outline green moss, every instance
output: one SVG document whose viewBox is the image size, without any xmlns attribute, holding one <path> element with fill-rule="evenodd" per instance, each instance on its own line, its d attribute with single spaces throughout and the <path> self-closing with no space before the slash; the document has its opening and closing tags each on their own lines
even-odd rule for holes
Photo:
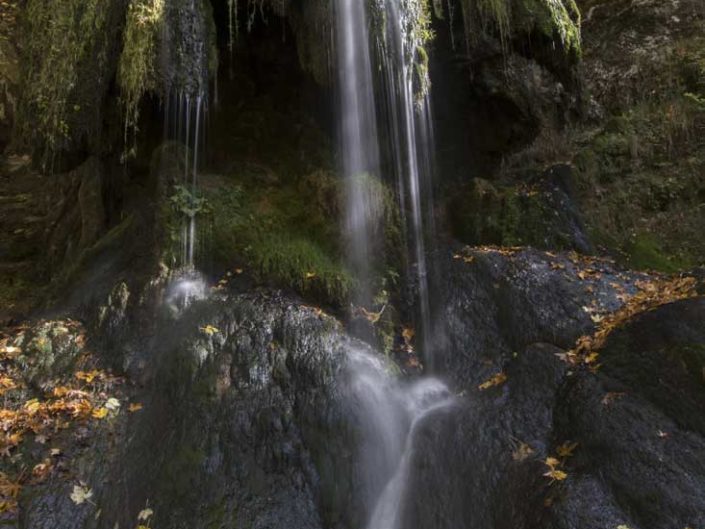
<svg viewBox="0 0 705 529">
<path fill-rule="evenodd" d="M 334 197 L 332 188 L 324 188 L 331 183 L 319 175 L 319 187 L 305 188 L 315 180 L 310 177 L 302 187 L 292 184 L 272 188 L 246 175 L 239 175 L 239 178 L 225 179 L 206 183 L 206 194 L 212 206 L 212 243 L 215 259 L 223 268 L 244 267 L 262 281 L 271 282 L 297 290 L 303 294 L 339 303 L 346 299 L 352 285 L 351 276 L 342 263 L 342 256 L 337 244 L 337 231 L 336 206 L 327 200 Z"/>
<path fill-rule="evenodd" d="M 135 126 L 139 118 L 139 103 L 145 93 L 159 90 L 158 68 L 156 64 L 158 52 L 160 34 L 163 29 L 165 14 L 165 0 L 133 0 L 129 5 L 126 28 L 124 35 L 124 45 L 118 68 L 118 83 L 122 92 L 122 99 L 126 114 L 126 125 Z"/>
<path fill-rule="evenodd" d="M 131 0 L 128 10 L 123 49 L 119 62 L 117 79 L 126 116 L 126 129 L 136 128 L 139 118 L 139 104 L 145 94 L 150 93 L 163 97 L 174 91 L 193 97 L 207 94 L 208 77 L 217 71 L 218 55 L 216 40 L 216 30 L 211 3 L 207 0 L 188 2 L 184 0 Z"/>
<path fill-rule="evenodd" d="M 326 171 L 315 171 L 298 181 L 274 183 L 262 180 L 262 174 L 242 172 L 229 178 L 214 177 L 204 180 L 203 187 L 212 209 L 211 224 L 213 254 L 218 265 L 230 269 L 237 267 L 244 268 L 260 280 L 292 288 L 309 297 L 339 305 L 345 304 L 354 285 L 354 279 L 344 263 L 340 221 L 344 207 L 346 187 L 341 179 Z M 361 175 L 360 180 L 371 186 L 373 194 L 380 197 L 382 210 L 379 224 L 376 228 L 376 238 L 388 248 L 384 252 L 389 258 L 375 273 L 377 286 L 381 286 L 390 269 L 400 270 L 401 230 L 399 216 L 393 195 L 379 180 L 368 175 Z"/>
<path fill-rule="evenodd" d="M 56 153 L 81 141 L 91 141 L 101 120 L 96 118 L 111 78 L 111 57 L 115 48 L 116 35 L 121 30 L 120 19 L 124 12 L 124 4 L 117 0 L 29 0 L 25 8 L 22 50 L 22 93 L 19 116 L 19 136 L 39 152 L 43 161 L 48 165 Z"/>
<path fill-rule="evenodd" d="M 696 344 L 681 347 L 675 352 L 682 360 L 691 376 L 700 383 L 705 385 L 705 346 Z"/>
<path fill-rule="evenodd" d="M 198 476 L 200 468 L 205 458 L 203 451 L 196 447 L 192 446 L 181 446 L 175 452 L 172 457 L 168 458 L 162 468 L 162 475 L 160 481 L 163 487 L 165 497 L 172 498 L 179 498 L 188 497 L 193 494 L 193 487 Z"/>
<path fill-rule="evenodd" d="M 454 196 L 450 203 L 451 218 L 455 235 L 465 243 L 477 245 L 494 244 L 505 246 L 531 246 L 548 249 L 573 249 L 573 233 L 567 231 L 571 225 L 570 220 L 552 206 L 550 193 L 537 189 L 511 186 L 505 187 L 495 186 L 485 180 L 475 178 L 470 187 Z"/>
<path fill-rule="evenodd" d="M 687 268 L 691 268 L 691 263 L 684 258 L 679 258 L 664 252 L 658 241 L 653 235 L 646 233 L 640 233 L 627 243 L 625 250 L 628 262 L 633 268 L 641 270 L 653 270 L 668 273 L 674 273 Z"/>
<path fill-rule="evenodd" d="M 538 32 L 549 39 L 558 41 L 568 55 L 578 58 L 581 52 L 580 12 L 574 0 L 462 0 L 461 5 L 468 40 L 476 39 L 480 34 L 497 31 L 504 46 L 517 32 Z"/>
</svg>

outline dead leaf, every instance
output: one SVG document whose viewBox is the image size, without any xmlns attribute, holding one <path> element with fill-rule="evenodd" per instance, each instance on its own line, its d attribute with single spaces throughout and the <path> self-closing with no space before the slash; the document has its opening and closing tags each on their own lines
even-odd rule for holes
<svg viewBox="0 0 705 529">
<path fill-rule="evenodd" d="M 109 398 L 106 402 L 104 406 L 107 410 L 114 411 L 120 408 L 121 404 L 119 400 L 113 397 L 114 398 Z"/>
<path fill-rule="evenodd" d="M 153 510 L 149 508 L 146 508 L 139 512 L 138 517 L 137 516 L 138 521 L 146 521 L 154 515 Z"/>
<path fill-rule="evenodd" d="M 143 405 L 140 403 L 131 403 L 128 408 L 129 413 L 133 413 L 139 411 L 143 409 Z"/>
<path fill-rule="evenodd" d="M 565 458 L 572 457 L 575 449 L 577 448 L 578 444 L 577 442 L 571 443 L 568 441 L 556 448 L 557 453 L 561 458 Z"/>
<path fill-rule="evenodd" d="M 567 477 L 567 473 L 561 470 L 550 470 L 542 475 L 549 477 L 553 480 L 558 481 L 562 481 L 566 479 Z"/>
<path fill-rule="evenodd" d="M 211 337 L 216 334 L 221 332 L 220 331 L 220 330 L 214 326 L 210 325 L 206 325 L 206 326 L 200 328 L 199 330 L 208 336 Z"/>
<path fill-rule="evenodd" d="M 507 380 L 507 376 L 504 372 L 500 372 L 495 375 L 488 380 L 478 386 L 478 389 L 482 391 L 489 389 L 496 386 L 502 385 Z"/>
<path fill-rule="evenodd" d="M 92 498 L 93 494 L 92 490 L 86 486 L 82 484 L 83 485 L 74 485 L 73 490 L 70 496 L 71 500 L 77 505 L 83 504 L 84 502 L 88 501 Z"/>
<path fill-rule="evenodd" d="M 99 420 L 104 419 L 108 414 L 108 409 L 104 407 L 99 408 L 95 409 L 92 412 L 92 417 Z"/>
<path fill-rule="evenodd" d="M 602 404 L 605 406 L 609 406 L 616 400 L 623 397 L 627 393 L 619 392 L 607 392 L 602 399 Z"/>
<path fill-rule="evenodd" d="M 535 453 L 534 449 L 526 443 L 521 443 L 517 449 L 512 453 L 512 457 L 514 461 L 520 462 L 525 460 Z"/>
</svg>

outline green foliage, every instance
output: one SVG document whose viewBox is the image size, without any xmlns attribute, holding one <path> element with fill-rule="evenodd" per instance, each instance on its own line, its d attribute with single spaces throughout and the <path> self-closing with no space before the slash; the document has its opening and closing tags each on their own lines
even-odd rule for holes
<svg viewBox="0 0 705 529">
<path fill-rule="evenodd" d="M 322 176 L 311 176 L 300 185 L 292 183 L 271 187 L 253 175 L 240 174 L 237 179 L 220 179 L 216 182 L 206 182 L 204 186 L 213 211 L 212 219 L 213 251 L 217 264 L 228 267 L 239 266 L 244 267 L 262 281 L 290 287 L 305 295 L 340 304 L 347 298 L 352 286 L 352 278 L 342 262 L 341 250 L 338 245 L 337 205 L 327 200 L 335 197 L 331 188 L 325 188 L 330 182 Z M 318 179 L 322 185 L 316 187 L 310 185 Z"/>
<path fill-rule="evenodd" d="M 183 185 L 176 185 L 174 188 L 174 193 L 170 198 L 171 205 L 175 212 L 188 218 L 193 218 L 199 215 L 209 214 L 211 210 L 207 200 L 203 197 L 193 192 Z"/>
</svg>

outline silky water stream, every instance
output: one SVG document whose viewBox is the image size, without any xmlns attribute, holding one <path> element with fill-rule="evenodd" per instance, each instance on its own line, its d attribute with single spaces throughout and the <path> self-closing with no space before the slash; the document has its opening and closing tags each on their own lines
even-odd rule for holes
<svg viewBox="0 0 705 529">
<path fill-rule="evenodd" d="M 368 4 L 359 0 L 338 0 L 336 6 L 340 131 L 343 173 L 347 183 L 347 202 L 345 230 L 348 247 L 348 262 L 361 286 L 353 302 L 363 305 L 370 302 L 372 293 L 372 273 L 381 247 L 375 226 L 382 214 L 382 198 L 376 194 L 370 178 L 380 177 L 381 151 L 390 153 L 391 161 L 384 166 L 393 167 L 399 205 L 402 212 L 408 241 L 407 254 L 416 282 L 417 325 L 420 331 L 422 352 L 428 365 L 432 365 L 433 345 L 425 238 L 432 217 L 429 213 L 433 145 L 428 94 L 415 94 L 414 36 L 409 34 L 408 16 L 400 0 L 379 1 L 377 8 L 384 11 L 384 38 L 376 41 L 370 34 Z M 348 357 L 351 395 L 356 404 L 362 439 L 358 459 L 363 486 L 360 492 L 367 514 L 367 529 L 399 529 L 408 485 L 416 429 L 422 420 L 453 401 L 447 387 L 438 379 L 426 377 L 413 381 L 402 380 L 392 374 L 388 363 L 382 356 L 359 350 L 350 350 Z"/>
</svg>

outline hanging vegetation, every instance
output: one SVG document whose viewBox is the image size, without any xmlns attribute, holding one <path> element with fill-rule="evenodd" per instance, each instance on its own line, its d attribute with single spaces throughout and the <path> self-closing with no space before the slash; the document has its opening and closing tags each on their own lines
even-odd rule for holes
<svg viewBox="0 0 705 529">
<path fill-rule="evenodd" d="M 124 3 L 118 0 L 29 0 L 25 8 L 22 47 L 22 91 L 19 113 L 19 134 L 26 144 L 39 153 L 45 165 L 49 165 L 56 153 L 84 141 L 95 141 L 100 124 L 101 106 L 114 70 L 113 57 L 122 27 L 120 22 L 124 14 Z"/>
<path fill-rule="evenodd" d="M 580 26 L 580 12 L 574 0 L 460 0 L 466 35 L 466 40 L 469 44 L 480 36 L 490 32 L 497 32 L 504 46 L 516 31 L 538 33 L 559 43 L 568 54 L 579 56 L 581 47 Z"/>
</svg>

